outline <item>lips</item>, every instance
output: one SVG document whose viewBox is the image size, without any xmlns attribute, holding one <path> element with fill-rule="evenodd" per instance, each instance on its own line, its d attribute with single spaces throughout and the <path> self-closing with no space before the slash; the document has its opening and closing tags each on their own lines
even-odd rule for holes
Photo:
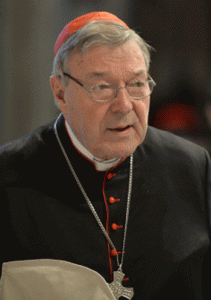
<svg viewBox="0 0 211 300">
<path fill-rule="evenodd" d="M 128 125 L 124 127 L 111 128 L 110 130 L 112 131 L 116 131 L 121 132 L 125 131 L 131 127 L 133 126 L 130 125 Z"/>
<path fill-rule="evenodd" d="M 126 130 L 131 127 L 129 124 L 128 126 L 121 128 L 117 128 L 114 130 L 121 131 L 122 131 Z"/>
</svg>

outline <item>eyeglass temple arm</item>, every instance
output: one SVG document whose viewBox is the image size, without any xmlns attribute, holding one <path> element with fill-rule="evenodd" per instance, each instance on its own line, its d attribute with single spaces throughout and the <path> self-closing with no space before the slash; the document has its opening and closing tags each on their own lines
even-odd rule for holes
<svg viewBox="0 0 211 300">
<path fill-rule="evenodd" d="M 84 88 L 89 92 L 91 92 L 91 90 L 86 87 L 79 81 L 73 77 L 69 74 L 65 72 L 63 72 L 63 75 L 68 77 L 72 80 L 76 82 L 78 84 Z M 156 84 L 153 79 L 150 75 L 148 75 L 149 77 L 149 81 L 151 81 L 152 82 L 154 87 L 156 86 Z"/>
<path fill-rule="evenodd" d="M 84 87 L 84 85 L 79 81 L 70 75 L 70 74 L 63 72 L 63 75 L 68 77 L 77 83 L 81 86 Z"/>
</svg>

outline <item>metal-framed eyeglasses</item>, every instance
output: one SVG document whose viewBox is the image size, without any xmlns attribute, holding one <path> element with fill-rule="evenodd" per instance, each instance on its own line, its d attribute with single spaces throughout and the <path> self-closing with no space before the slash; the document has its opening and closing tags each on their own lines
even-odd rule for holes
<svg viewBox="0 0 211 300">
<path fill-rule="evenodd" d="M 90 93 L 92 100 L 96 101 L 97 102 L 107 102 L 111 101 L 117 97 L 120 88 L 126 88 L 128 93 L 132 99 L 139 100 L 144 98 L 150 95 L 152 92 L 156 84 L 149 74 L 148 75 L 148 79 L 146 80 L 136 80 L 122 87 L 115 84 L 110 84 L 102 83 L 104 84 L 95 85 L 90 88 L 88 88 L 85 86 L 78 80 L 73 77 L 69 74 L 65 72 L 62 74 L 67 77 L 74 81 L 82 87 L 89 93 Z"/>
</svg>

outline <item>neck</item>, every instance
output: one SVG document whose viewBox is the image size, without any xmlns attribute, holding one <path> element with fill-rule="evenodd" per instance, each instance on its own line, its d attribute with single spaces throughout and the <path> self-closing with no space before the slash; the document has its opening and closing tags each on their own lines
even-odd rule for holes
<svg viewBox="0 0 211 300">
<path fill-rule="evenodd" d="M 85 148 L 77 138 L 69 125 L 65 119 L 65 125 L 69 136 L 72 142 L 78 151 L 95 165 L 95 168 L 99 171 L 106 171 L 114 167 L 118 164 L 121 159 L 119 158 L 113 158 L 109 160 L 105 160 L 95 157 L 90 151 Z"/>
</svg>

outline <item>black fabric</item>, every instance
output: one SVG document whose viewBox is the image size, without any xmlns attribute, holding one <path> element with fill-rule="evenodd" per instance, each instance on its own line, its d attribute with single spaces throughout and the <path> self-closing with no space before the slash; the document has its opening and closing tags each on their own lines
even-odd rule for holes
<svg viewBox="0 0 211 300">
<path fill-rule="evenodd" d="M 149 127 L 145 141 L 139 146 L 134 154 L 134 167 L 132 196 L 123 270 L 129 279 L 124 285 L 134 287 L 135 295 L 133 299 L 194 300 L 210 299 L 209 279 L 211 270 L 210 261 L 210 234 L 209 230 L 210 188 L 209 157 L 204 149 L 171 134 Z M 111 262 L 113 270 L 117 269 L 116 258 L 111 256 L 107 242 L 72 175 L 54 134 L 53 122 L 25 137 L 0 148 L 0 184 L 1 206 L 1 263 L 9 261 L 46 258 L 70 261 L 90 268 L 100 273 L 107 282 L 111 282 Z M 121 251 L 124 227 L 113 231 L 111 224 L 124 225 L 128 189 L 129 167 L 130 158 L 126 158 L 122 163 L 115 168 L 106 172 L 97 172 L 93 164 L 78 153 L 72 144 L 67 134 L 62 119 L 58 126 L 59 135 L 74 168 L 82 184 L 104 225 L 107 223 L 110 236 L 118 251 Z M 119 198 L 121 200 L 110 205 L 109 197 Z"/>
</svg>

